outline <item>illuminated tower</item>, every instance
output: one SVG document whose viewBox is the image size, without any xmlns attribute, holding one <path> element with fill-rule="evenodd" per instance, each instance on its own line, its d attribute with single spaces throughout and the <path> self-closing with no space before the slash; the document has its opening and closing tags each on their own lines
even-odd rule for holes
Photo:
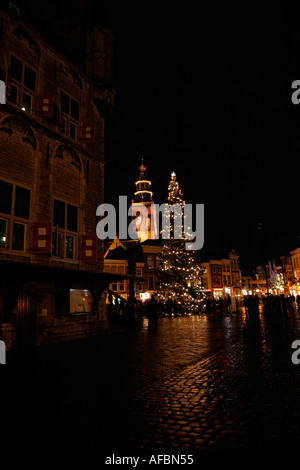
<svg viewBox="0 0 300 470">
<path fill-rule="evenodd" d="M 139 168 L 140 172 L 139 179 L 135 182 L 136 188 L 132 202 L 132 206 L 138 206 L 142 205 L 146 207 L 148 214 L 147 223 L 143 225 L 138 223 L 137 224 L 137 230 L 140 241 L 142 242 L 148 239 L 157 239 L 157 232 L 155 212 L 155 208 L 153 198 L 153 194 L 150 188 L 151 186 L 151 181 L 146 178 L 146 170 L 147 168 L 144 164 L 143 158 L 142 162 Z M 138 217 L 137 223 L 142 219 Z"/>
</svg>

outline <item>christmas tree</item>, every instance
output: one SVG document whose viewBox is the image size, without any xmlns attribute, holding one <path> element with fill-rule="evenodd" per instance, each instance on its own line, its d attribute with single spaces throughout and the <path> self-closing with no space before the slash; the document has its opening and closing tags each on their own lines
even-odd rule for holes
<svg viewBox="0 0 300 470">
<path fill-rule="evenodd" d="M 170 217 L 166 212 L 163 216 L 169 218 L 163 221 L 162 237 L 163 239 L 162 251 L 160 257 L 160 267 L 158 271 L 158 295 L 163 303 L 175 302 L 183 314 L 199 313 L 204 303 L 204 290 L 202 286 L 201 277 L 203 270 L 199 261 L 196 257 L 194 251 L 187 250 L 185 245 L 189 237 L 188 229 L 184 225 L 184 207 L 185 203 L 182 192 L 176 179 L 176 175 L 173 171 L 168 189 L 168 206 L 170 207 L 176 204 L 179 210 L 172 212 Z M 179 236 L 178 227 L 183 227 Z"/>
</svg>

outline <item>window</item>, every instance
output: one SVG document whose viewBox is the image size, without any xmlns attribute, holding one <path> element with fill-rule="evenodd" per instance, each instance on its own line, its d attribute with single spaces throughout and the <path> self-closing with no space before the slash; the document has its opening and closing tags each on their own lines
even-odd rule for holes
<svg viewBox="0 0 300 470">
<path fill-rule="evenodd" d="M 6 248 L 10 250 L 23 251 L 25 250 L 28 225 L 30 210 L 30 190 L 4 181 L 0 180 L 0 248 Z"/>
<path fill-rule="evenodd" d="M 148 269 L 153 269 L 154 267 L 154 260 L 152 255 L 148 255 L 147 258 L 147 265 Z"/>
<path fill-rule="evenodd" d="M 30 67 L 25 64 L 15 56 L 11 55 L 10 62 L 9 74 L 10 80 L 10 92 L 7 99 L 10 102 L 21 108 L 22 110 L 32 114 L 33 106 L 33 99 L 36 86 L 36 72 Z"/>
<path fill-rule="evenodd" d="M 141 277 L 142 275 L 142 268 L 136 268 L 136 276 L 137 276 Z"/>
<path fill-rule="evenodd" d="M 119 284 L 119 288 L 120 286 L 119 290 L 122 292 L 126 291 L 125 290 L 125 285 L 124 281 L 120 281 Z"/>
<path fill-rule="evenodd" d="M 154 278 L 153 276 L 149 276 L 148 283 L 149 287 L 147 287 L 151 290 L 155 289 L 154 288 Z"/>
<path fill-rule="evenodd" d="M 7 232 L 7 221 L 4 219 L 0 219 L 0 248 L 6 248 Z"/>
<path fill-rule="evenodd" d="M 160 256 L 158 255 L 156 255 L 156 267 L 159 268 L 160 266 Z"/>
<path fill-rule="evenodd" d="M 79 103 L 62 91 L 61 92 L 61 98 L 60 102 L 61 108 L 61 132 L 66 135 L 70 137 L 71 139 L 76 140 L 77 139 L 79 119 Z"/>
<path fill-rule="evenodd" d="M 87 313 L 91 313 L 93 304 L 92 296 L 89 290 L 85 289 L 81 290 L 77 289 L 71 289 L 70 292 L 70 313 L 74 314 Z"/>
<path fill-rule="evenodd" d="M 52 254 L 59 257 L 67 259 L 74 259 L 76 255 L 77 228 L 78 224 L 78 209 L 77 207 L 59 200 L 54 200 L 53 211 L 53 226 L 54 228 L 52 236 Z"/>
</svg>

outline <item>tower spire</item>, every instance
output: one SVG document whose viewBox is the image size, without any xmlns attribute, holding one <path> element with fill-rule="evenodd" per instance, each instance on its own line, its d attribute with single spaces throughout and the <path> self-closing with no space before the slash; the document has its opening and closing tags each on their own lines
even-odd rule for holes
<svg viewBox="0 0 300 470">
<path fill-rule="evenodd" d="M 139 235 L 139 239 L 142 241 L 146 240 L 149 238 L 155 238 L 156 234 L 156 222 L 153 222 L 155 226 L 152 227 L 151 220 L 151 210 L 153 210 L 152 204 L 154 205 L 153 197 L 153 193 L 151 190 L 151 181 L 147 178 L 146 173 L 147 167 L 144 162 L 144 158 L 143 157 L 139 169 L 140 170 L 139 179 L 135 183 L 136 189 L 132 203 L 137 206 L 142 205 L 146 207 L 148 212 L 148 217 L 146 230 L 140 230 Z"/>
<path fill-rule="evenodd" d="M 146 170 L 147 168 L 145 164 L 144 166 L 144 158 L 142 158 L 142 161 L 140 167 L 139 165 L 140 173 L 139 179 L 141 180 L 146 178 Z"/>
<path fill-rule="evenodd" d="M 144 158 L 142 158 L 142 161 L 139 167 L 140 172 L 139 177 L 139 179 L 135 182 L 136 186 L 136 191 L 134 194 L 134 202 L 139 203 L 144 203 L 148 202 L 149 203 L 153 202 L 152 198 L 153 194 L 151 190 L 150 191 L 151 181 L 146 178 L 146 173 L 147 167 L 144 163 Z"/>
</svg>

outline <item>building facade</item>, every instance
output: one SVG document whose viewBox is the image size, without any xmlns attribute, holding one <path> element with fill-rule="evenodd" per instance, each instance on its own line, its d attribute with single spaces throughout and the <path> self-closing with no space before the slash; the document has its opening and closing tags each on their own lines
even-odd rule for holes
<svg viewBox="0 0 300 470">
<path fill-rule="evenodd" d="M 1 79 L 6 83 L 6 104 L 0 105 L 0 257 L 1 270 L 0 301 L 1 334 L 8 350 L 30 345 L 75 339 L 99 332 L 105 323 L 105 310 L 102 295 L 109 278 L 103 274 L 104 243 L 96 238 L 96 208 L 104 199 L 104 137 L 107 114 L 113 105 L 113 92 L 111 85 L 112 38 L 108 30 L 94 26 L 86 32 L 86 62 L 82 68 L 72 62 L 22 18 L 22 12 L 14 10 L 8 1 L 7 8 L 1 9 L 0 64 Z"/>
<path fill-rule="evenodd" d="M 284 290 L 287 295 L 291 294 L 295 295 L 300 295 L 300 248 L 296 248 L 296 249 L 289 252 L 280 258 L 282 266 L 282 273 L 284 284 Z"/>
<path fill-rule="evenodd" d="M 228 256 L 224 255 L 217 258 L 201 261 L 201 264 L 204 270 L 202 277 L 203 285 L 205 292 L 208 297 L 217 299 L 222 296 L 240 297 L 242 289 L 242 277 L 239 262 L 239 256 L 233 251 L 228 253 Z"/>
</svg>

